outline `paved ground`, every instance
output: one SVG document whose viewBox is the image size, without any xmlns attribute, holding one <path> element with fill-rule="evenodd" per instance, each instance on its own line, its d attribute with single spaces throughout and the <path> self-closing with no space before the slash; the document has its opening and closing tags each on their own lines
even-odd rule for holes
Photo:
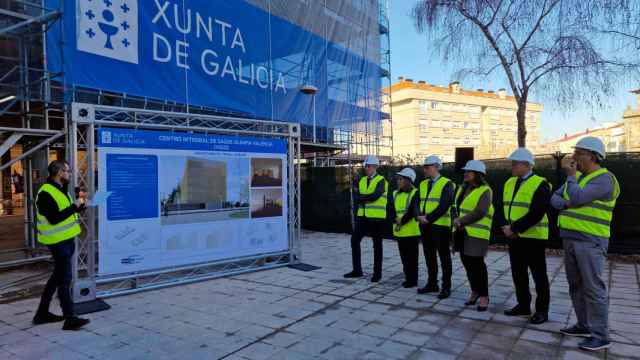
<svg viewBox="0 0 640 360">
<path fill-rule="evenodd" d="M 568 296 L 561 258 L 549 257 L 549 274 L 552 281 L 551 322 L 539 327 L 527 325 L 523 319 L 507 318 L 501 314 L 504 308 L 515 304 L 508 259 L 506 253 L 492 252 L 489 256 L 491 306 L 488 312 L 479 313 L 462 305 L 469 292 L 464 273 L 457 256 L 454 263 L 454 292 L 451 298 L 439 302 L 434 296 L 419 295 L 400 286 L 402 279 L 397 250 L 394 242 L 386 241 L 383 281 L 373 286 L 365 279 L 346 281 L 340 276 L 350 268 L 350 253 L 347 235 L 305 233 L 303 242 L 306 262 L 324 267 L 312 273 L 283 268 L 109 299 L 112 310 L 90 315 L 92 322 L 84 331 L 60 332 L 58 324 L 33 327 L 30 323 L 37 300 L 29 300 L 0 306 L 0 359 L 213 359 L 217 358 L 236 359 L 501 359 L 603 359 L 640 358 L 640 292 L 637 266 L 624 264 L 609 264 L 607 273 L 611 290 L 610 320 L 615 344 L 611 351 L 595 354 L 576 350 L 576 340 L 559 335 L 556 330 L 574 321 Z M 366 269 L 370 268 L 371 250 L 369 242 L 364 241 L 363 246 Z"/>
</svg>

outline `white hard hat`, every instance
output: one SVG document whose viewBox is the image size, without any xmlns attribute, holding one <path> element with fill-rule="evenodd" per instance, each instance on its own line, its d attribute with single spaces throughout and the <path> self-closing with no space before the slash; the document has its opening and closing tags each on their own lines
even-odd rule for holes
<svg viewBox="0 0 640 360">
<path fill-rule="evenodd" d="M 416 174 L 414 170 L 410 168 L 405 168 L 396 174 L 407 178 L 408 178 L 412 181 L 410 182 L 414 182 L 416 178 Z"/>
<path fill-rule="evenodd" d="M 527 149 L 522 147 L 517 149 L 508 157 L 509 160 L 516 161 L 527 162 L 533 166 L 534 164 L 534 157 L 532 153 Z"/>
<path fill-rule="evenodd" d="M 364 161 L 364 166 L 368 165 L 372 165 L 379 166 L 379 161 L 377 157 L 372 155 L 370 155 L 366 157 Z"/>
<path fill-rule="evenodd" d="M 603 160 L 606 156 L 605 145 L 599 138 L 589 136 L 581 139 L 576 143 L 575 148 L 583 149 L 594 152 L 599 155 Z"/>
<path fill-rule="evenodd" d="M 477 160 L 469 160 L 466 164 L 462 169 L 462 170 L 467 171 L 472 171 L 479 172 L 485 175 L 486 175 L 486 168 L 485 164 L 481 161 Z"/>
<path fill-rule="evenodd" d="M 440 169 L 442 165 L 442 161 L 441 160 L 438 156 L 433 155 L 429 155 L 431 156 L 426 157 L 424 161 L 424 165 L 436 165 L 437 168 Z"/>
</svg>

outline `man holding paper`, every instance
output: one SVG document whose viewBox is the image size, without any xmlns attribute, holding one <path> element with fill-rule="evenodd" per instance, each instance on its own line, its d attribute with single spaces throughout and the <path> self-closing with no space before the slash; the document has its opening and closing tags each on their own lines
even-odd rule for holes
<svg viewBox="0 0 640 360">
<path fill-rule="evenodd" d="M 82 232 L 77 214 L 85 209 L 84 203 L 79 200 L 73 201 L 68 192 L 68 187 L 71 169 L 65 161 L 57 160 L 49 163 L 48 170 L 49 176 L 46 183 L 42 185 L 38 191 L 36 199 L 37 213 L 37 226 L 38 242 L 47 246 L 54 261 L 54 270 L 44 289 L 39 306 L 33 321 L 34 325 L 64 321 L 63 330 L 77 330 L 89 323 L 89 319 L 83 319 L 75 316 L 73 301 L 71 297 L 72 267 L 72 261 L 75 250 L 75 237 Z M 57 289 L 63 316 L 54 315 L 49 310 L 50 304 Z"/>
</svg>

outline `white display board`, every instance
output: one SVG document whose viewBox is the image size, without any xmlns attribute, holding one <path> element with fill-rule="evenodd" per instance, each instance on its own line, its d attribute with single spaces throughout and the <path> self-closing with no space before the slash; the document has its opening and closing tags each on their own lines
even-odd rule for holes
<svg viewBox="0 0 640 360">
<path fill-rule="evenodd" d="M 288 250 L 287 210 L 287 143 L 281 140 L 124 129 L 103 128 L 98 131 L 98 190 L 111 193 L 104 205 L 99 206 L 99 244 L 98 275 L 104 276 L 172 267 L 284 251 Z"/>
</svg>

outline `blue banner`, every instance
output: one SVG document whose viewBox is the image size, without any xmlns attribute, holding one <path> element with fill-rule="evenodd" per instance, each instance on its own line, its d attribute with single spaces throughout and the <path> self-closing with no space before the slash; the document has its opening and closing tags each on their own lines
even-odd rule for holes
<svg viewBox="0 0 640 360">
<path fill-rule="evenodd" d="M 115 128 L 100 128 L 98 132 L 98 146 L 103 147 L 130 148 L 168 149 L 187 150 L 195 150 L 225 152 L 236 152 L 282 154 L 287 154 L 287 142 L 283 140 L 267 139 L 260 138 L 197 134 L 161 131 L 136 130 Z"/>
<path fill-rule="evenodd" d="M 206 0 L 45 0 L 47 7 L 63 11 L 63 20 L 55 23 L 47 33 L 47 61 L 50 71 L 63 72 L 67 85 L 114 91 L 151 98 L 205 106 L 258 118 L 311 124 L 315 115 L 317 126 L 332 127 L 336 124 L 379 120 L 380 69 L 379 65 L 349 52 L 341 47 L 244 1 Z M 313 97 L 300 93 L 301 86 L 310 83 L 318 88 L 313 107 Z"/>
</svg>

